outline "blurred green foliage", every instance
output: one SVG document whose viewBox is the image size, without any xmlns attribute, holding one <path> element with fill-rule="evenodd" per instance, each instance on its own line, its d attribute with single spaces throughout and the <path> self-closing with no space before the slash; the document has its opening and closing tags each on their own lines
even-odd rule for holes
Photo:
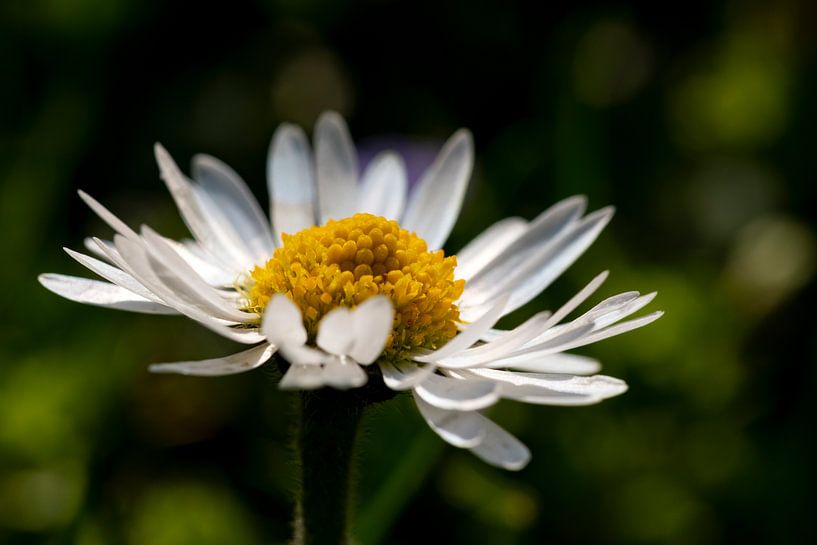
<svg viewBox="0 0 817 545">
<path fill-rule="evenodd" d="M 620 211 L 604 235 L 559 282 L 509 321 L 558 305 L 602 269 L 613 272 L 601 296 L 631 289 L 656 290 L 667 315 L 651 327 L 586 349 L 632 386 L 626 395 L 595 407 L 572 409 L 502 404 L 491 415 L 530 445 L 535 460 L 519 474 L 496 471 L 436 439 L 404 397 L 371 412 L 360 458 L 357 535 L 363 545 L 427 542 L 496 544 L 817 543 L 815 453 L 815 244 L 817 108 L 817 10 L 809 1 L 689 2 L 679 6 L 593 3 L 571 8 L 511 2 L 286 1 L 180 2 L 36 0 L 0 4 L 0 231 L 3 326 L 0 341 L 0 543 L 9 544 L 143 545 L 285 543 L 290 533 L 291 490 L 295 487 L 289 443 L 291 395 L 277 391 L 275 367 L 219 380 L 147 375 L 147 363 L 227 353 L 234 347 L 180 318 L 128 315 L 84 307 L 56 298 L 36 285 L 39 271 L 85 274 L 58 248 L 81 247 L 83 236 L 109 232 L 75 197 L 77 187 L 92 193 L 133 225 L 145 222 L 172 236 L 185 234 L 152 164 L 151 143 L 160 139 L 181 162 L 198 151 L 214 154 L 236 167 L 263 201 L 265 148 L 276 125 L 284 119 L 311 126 L 320 111 L 333 107 L 347 116 L 357 139 L 395 133 L 441 140 L 462 125 L 474 130 L 478 157 L 472 188 L 447 250 L 454 251 L 491 222 L 508 215 L 533 216 L 558 198 L 587 193 L 594 208 L 613 202 Z"/>
</svg>

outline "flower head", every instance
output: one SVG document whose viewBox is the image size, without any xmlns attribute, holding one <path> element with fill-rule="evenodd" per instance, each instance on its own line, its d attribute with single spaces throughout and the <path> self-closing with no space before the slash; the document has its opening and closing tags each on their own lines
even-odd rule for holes
<svg viewBox="0 0 817 545">
<path fill-rule="evenodd" d="M 249 371 L 265 363 L 278 351 L 289 364 L 279 387 L 288 389 L 357 388 L 375 377 L 393 391 L 411 390 L 419 410 L 432 429 L 451 445 L 468 449 L 487 462 L 509 469 L 521 469 L 531 457 L 526 447 L 479 412 L 504 398 L 538 404 L 587 405 L 626 391 L 625 382 L 598 374 L 598 361 L 565 352 L 645 325 L 660 317 L 660 311 L 622 322 L 653 300 L 654 294 L 624 293 L 608 298 L 572 320 L 565 319 L 594 293 L 608 275 L 604 271 L 555 312 L 540 312 L 510 331 L 494 328 L 500 318 L 524 305 L 546 288 L 589 247 L 613 215 L 610 207 L 585 215 L 586 199 L 574 196 L 549 208 L 531 221 L 512 217 L 493 224 L 455 255 L 446 256 L 441 249 L 459 214 L 473 163 L 473 146 L 469 132 L 460 130 L 451 137 L 409 196 L 403 160 L 391 151 L 380 154 L 359 174 L 356 151 L 343 119 L 328 112 L 316 124 L 314 155 L 302 130 L 284 123 L 272 138 L 268 171 L 271 223 L 238 175 L 210 156 L 196 156 L 189 180 L 160 145 L 155 148 L 160 171 L 194 239 L 173 241 L 144 226 L 136 232 L 82 191 L 79 196 L 116 232 L 111 242 L 95 238 L 85 241 L 96 257 L 66 249 L 69 254 L 108 282 L 51 274 L 40 275 L 43 286 L 67 298 L 94 305 L 155 314 L 183 314 L 231 340 L 254 347 L 230 356 L 200 361 L 154 364 L 151 371 L 213 376 Z M 374 363 L 379 373 L 363 371 Z"/>
</svg>

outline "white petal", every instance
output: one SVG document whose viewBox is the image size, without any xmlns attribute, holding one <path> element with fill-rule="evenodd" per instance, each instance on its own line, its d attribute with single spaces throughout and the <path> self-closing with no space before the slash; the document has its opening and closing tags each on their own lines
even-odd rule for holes
<svg viewBox="0 0 817 545">
<path fill-rule="evenodd" d="M 602 368 L 599 361 L 585 356 L 563 353 L 556 353 L 543 356 L 531 354 L 527 356 L 516 358 L 509 367 L 515 370 L 539 373 L 585 375 L 595 374 Z M 493 362 L 484 367 L 495 368 L 508 366 L 500 362 Z"/>
<path fill-rule="evenodd" d="M 301 345 L 291 343 L 281 345 L 279 349 L 281 356 L 288 362 L 294 365 L 300 365 L 319 366 L 328 360 L 332 356 L 320 350 L 307 345 Z"/>
<path fill-rule="evenodd" d="M 439 366 L 449 368 L 462 368 L 474 366 L 489 362 L 512 352 L 540 334 L 544 325 L 548 320 L 551 314 L 546 311 L 535 315 L 516 328 L 505 332 L 491 342 L 463 351 L 452 357 L 443 359 L 437 362 Z"/>
<path fill-rule="evenodd" d="M 441 348 L 429 354 L 415 357 L 414 360 L 427 363 L 431 362 L 435 362 L 454 355 L 466 349 L 479 340 L 483 333 L 492 327 L 499 319 L 502 316 L 507 298 L 501 296 L 497 302 L 484 314 L 477 320 L 468 326 L 454 338 Z"/>
<path fill-rule="evenodd" d="M 236 273 L 245 272 L 252 264 L 252 256 L 247 255 L 239 238 L 222 219 L 221 215 L 217 213 L 217 205 L 203 196 L 203 190 L 195 188 L 191 181 L 184 175 L 166 150 L 158 142 L 154 148 L 156 159 L 160 169 L 160 174 L 172 196 L 183 220 L 199 243 L 232 270 Z"/>
<path fill-rule="evenodd" d="M 405 229 L 415 232 L 426 241 L 429 249 L 434 250 L 442 247 L 455 223 L 460 210 L 473 166 L 473 142 L 471 133 L 461 128 L 448 140 L 433 163 L 420 179 L 411 196 L 401 224 Z"/>
<path fill-rule="evenodd" d="M 382 360 L 379 364 L 385 385 L 389 388 L 396 391 L 401 391 L 410 389 L 419 384 L 436 371 L 436 365 L 432 363 L 423 366 L 419 366 L 411 362 L 399 362 L 393 364 Z"/>
<path fill-rule="evenodd" d="M 98 257 L 107 260 L 108 258 L 106 254 L 100 250 L 97 243 L 93 237 L 87 237 L 83 239 L 83 244 L 87 250 L 94 254 Z M 96 240 L 101 240 L 102 243 L 109 248 L 113 249 L 113 242 L 111 241 L 98 239 Z"/>
<path fill-rule="evenodd" d="M 583 340 L 586 336 L 594 331 L 595 327 L 594 323 L 578 319 L 572 322 L 551 328 L 545 335 L 538 338 L 536 344 L 529 344 L 487 364 L 492 367 L 513 367 L 513 364 L 520 360 L 529 361 L 532 356 L 540 357 L 564 351 L 574 346 L 576 342 Z"/>
<path fill-rule="evenodd" d="M 104 221 L 115 231 L 120 234 L 135 240 L 138 239 L 138 235 L 122 221 L 89 195 L 80 189 L 78 193 L 81 199 Z"/>
<path fill-rule="evenodd" d="M 258 203 L 241 177 L 227 165 L 215 158 L 207 155 L 196 155 L 193 160 L 193 176 L 200 187 L 217 205 L 245 245 L 249 248 L 256 262 L 262 262 L 270 257 L 274 251 L 275 247 L 269 222 L 262 211 Z"/>
<path fill-rule="evenodd" d="M 370 364 L 376 360 L 382 352 L 392 330 L 394 315 L 392 304 L 389 297 L 378 295 L 369 298 L 354 309 L 352 317 L 352 323 L 354 334 L 354 343 L 349 354 L 358 362 L 364 365 Z"/>
<path fill-rule="evenodd" d="M 70 256 L 83 265 L 100 276 L 113 283 L 144 298 L 158 303 L 163 304 L 161 300 L 131 275 L 118 268 L 84 254 L 72 250 L 68 248 L 63 248 Z"/>
<path fill-rule="evenodd" d="M 657 294 L 657 291 L 637 297 L 618 308 L 602 313 L 593 316 L 593 320 L 597 329 L 601 329 L 619 321 L 624 318 L 640 310 L 652 301 Z"/>
<path fill-rule="evenodd" d="M 609 271 L 604 271 L 598 275 L 586 286 L 555 312 L 547 324 L 548 327 L 557 324 L 574 310 L 599 288 L 609 275 Z"/>
<path fill-rule="evenodd" d="M 529 404 L 534 404 L 554 406 L 577 407 L 593 405 L 602 402 L 606 397 L 583 393 L 568 392 L 556 390 L 542 386 L 532 385 L 527 385 L 511 386 L 502 386 L 502 398 Z"/>
<path fill-rule="evenodd" d="M 177 314 L 174 310 L 164 305 L 149 300 L 119 286 L 105 282 L 89 279 L 48 273 L 42 274 L 38 277 L 39 282 L 48 290 L 67 299 L 81 303 L 121 310 L 153 314 Z"/>
<path fill-rule="evenodd" d="M 320 322 L 318 328 L 318 332 L 316 341 L 318 346 L 331 354 L 340 355 L 348 355 L 355 341 L 355 334 L 352 322 L 351 311 L 347 308 L 343 307 L 339 307 L 332 310 L 323 317 Z"/>
<path fill-rule="evenodd" d="M 175 373 L 194 376 L 219 376 L 230 375 L 245 372 L 257 368 L 269 360 L 276 351 L 276 346 L 265 343 L 245 351 L 224 357 L 205 360 L 154 364 L 149 367 L 150 371 L 156 373 Z"/>
<path fill-rule="evenodd" d="M 619 309 L 638 298 L 640 294 L 638 291 L 628 291 L 608 297 L 591 308 L 584 316 L 591 319 L 597 316 L 601 316 L 608 312 Z"/>
<path fill-rule="evenodd" d="M 642 327 L 651 323 L 663 316 L 664 311 L 657 311 L 645 316 L 617 324 L 588 334 L 566 345 L 562 350 L 567 350 L 583 346 Z"/>
<path fill-rule="evenodd" d="M 480 380 L 463 380 L 435 375 L 430 375 L 414 389 L 415 393 L 425 401 L 430 404 L 441 409 L 465 411 L 479 410 L 492 405 L 499 400 L 499 386 L 493 382 Z"/>
<path fill-rule="evenodd" d="M 362 176 L 362 181 L 359 191 L 357 211 L 385 217 L 389 219 L 399 220 L 404 210 L 408 183 L 404 161 L 393 152 L 387 151 L 379 154 L 370 162 Z"/>
<path fill-rule="evenodd" d="M 338 389 L 347 389 L 360 387 L 366 383 L 368 378 L 366 374 L 360 366 L 355 362 L 343 357 L 330 357 L 325 363 L 323 371 L 323 380 L 325 385 Z"/>
<path fill-rule="evenodd" d="M 419 396 L 415 394 L 414 399 L 421 414 L 433 431 L 450 444 L 459 448 L 470 448 L 480 444 L 485 434 L 483 425 L 484 419 L 478 413 L 470 411 L 450 411 L 439 409 L 423 401 Z"/>
<path fill-rule="evenodd" d="M 489 287 L 506 275 L 508 270 L 514 270 L 539 253 L 578 221 L 586 206 L 586 198 L 579 196 L 574 196 L 555 204 L 543 212 L 529 224 L 525 233 L 518 237 L 485 266 L 469 282 L 466 286 L 466 290 L 478 293 L 483 286 Z"/>
<path fill-rule="evenodd" d="M 138 243 L 119 235 L 115 235 L 114 242 L 118 254 L 110 254 L 121 260 L 123 269 L 127 271 L 170 306 L 183 314 L 215 332 L 229 339 L 246 344 L 257 344 L 265 340 L 255 329 L 244 328 L 236 329 L 229 326 L 235 323 L 216 318 L 200 308 L 177 297 L 158 277 L 152 267 L 145 249 Z"/>
<path fill-rule="evenodd" d="M 238 310 L 233 304 L 229 303 L 211 286 L 204 281 L 175 251 L 163 238 L 147 226 L 142 227 L 143 240 L 149 252 L 149 259 L 150 265 L 156 276 L 166 287 L 180 299 L 207 312 L 215 317 L 240 323 L 248 323 L 257 320 L 257 315 Z"/>
<path fill-rule="evenodd" d="M 471 314 L 469 307 L 478 307 L 489 303 L 500 293 L 510 292 L 521 286 L 518 276 L 519 271 L 528 271 L 530 264 L 540 259 L 544 255 L 548 256 L 554 247 L 573 233 L 586 206 L 586 198 L 579 196 L 575 196 L 561 201 L 543 212 L 531 222 L 525 233 L 517 238 L 468 281 L 460 301 L 461 312 L 467 317 Z"/>
<path fill-rule="evenodd" d="M 180 242 L 165 237 L 165 242 L 173 248 L 179 256 L 187 262 L 189 266 L 195 270 L 206 282 L 212 286 L 225 287 L 231 287 L 235 285 L 238 277 L 232 272 L 226 269 L 203 248 L 194 240 L 187 240 Z"/>
<path fill-rule="evenodd" d="M 456 254 L 457 260 L 456 277 L 468 280 L 476 274 L 527 230 L 529 224 L 524 219 L 516 217 L 509 217 L 494 223 L 469 243 Z"/>
<path fill-rule="evenodd" d="M 501 396 L 525 401 L 518 392 L 534 397 L 538 395 L 547 396 L 554 392 L 577 396 L 577 400 L 568 400 L 568 404 L 583 404 L 594 403 L 626 392 L 627 386 L 625 382 L 619 379 L 602 375 L 587 376 L 575 376 L 559 374 L 547 374 L 505 371 L 492 369 L 474 369 L 454 372 L 459 376 L 473 380 L 490 380 L 501 384 Z M 581 398 L 587 398 L 583 403 Z"/>
<path fill-rule="evenodd" d="M 325 112 L 317 121 L 314 133 L 318 199 L 321 225 L 330 219 L 343 219 L 354 213 L 358 190 L 357 185 L 358 171 L 357 154 L 346 124 L 342 117 L 337 112 Z"/>
<path fill-rule="evenodd" d="M 192 184 L 191 188 L 195 198 L 209 229 L 214 233 L 214 238 L 219 244 L 209 251 L 221 261 L 230 266 L 233 271 L 245 271 L 251 269 L 257 264 L 265 262 L 271 254 L 262 252 L 253 248 L 251 244 L 253 235 L 246 235 L 238 230 L 237 221 L 231 214 L 230 209 L 197 184 Z"/>
<path fill-rule="evenodd" d="M 526 347 L 538 345 L 551 338 L 557 333 L 561 334 L 565 329 L 583 323 L 593 323 L 593 329 L 585 334 L 600 330 L 639 310 L 653 299 L 656 294 L 654 293 L 639 297 L 639 293 L 634 291 L 615 295 L 604 300 L 568 324 L 564 324 L 551 327 L 540 336 L 527 343 Z M 564 307 L 557 312 L 561 315 L 565 315 Z"/>
<path fill-rule="evenodd" d="M 308 390 L 320 388 L 324 385 L 323 380 L 323 370 L 320 366 L 314 365 L 304 365 L 292 364 L 283 377 L 279 384 L 279 388 L 285 390 Z"/>
<path fill-rule="evenodd" d="M 118 250 L 113 240 L 110 244 L 96 237 L 92 237 L 92 240 L 96 246 L 97 250 L 107 258 L 112 263 L 117 267 L 126 272 L 135 278 L 147 288 L 150 292 L 157 293 L 144 282 L 140 278 L 127 263 Z M 120 235 L 120 239 L 130 240 L 130 243 L 141 247 L 142 242 L 138 235 L 136 239 L 126 239 L 126 237 Z"/>
<path fill-rule="evenodd" d="M 484 436 L 479 445 L 470 449 L 472 453 L 489 464 L 509 470 L 520 470 L 526 466 L 530 460 L 530 452 L 526 446 L 513 436 L 487 418 L 483 417 L 483 424 Z"/>
<path fill-rule="evenodd" d="M 589 215 L 579 222 L 572 231 L 549 250 L 527 264 L 524 269 L 516 273 L 512 279 L 506 280 L 513 288 L 506 312 L 510 312 L 519 308 L 534 298 L 555 280 L 577 260 L 596 239 L 613 216 L 614 210 L 611 206 Z"/>
<path fill-rule="evenodd" d="M 570 228 L 546 247 L 542 248 L 528 260 L 511 269 L 505 264 L 498 268 L 504 273 L 502 278 L 497 278 L 493 285 L 489 287 L 484 285 L 480 291 L 478 302 L 488 302 L 499 294 L 507 292 L 511 295 L 505 312 L 510 312 L 522 306 L 537 295 L 567 269 L 594 241 L 612 217 L 613 208 L 606 208 L 588 216 Z"/>
<path fill-rule="evenodd" d="M 284 295 L 276 295 L 271 298 L 264 311 L 261 324 L 261 333 L 272 343 L 280 346 L 287 345 L 302 345 L 306 343 L 307 333 L 303 323 L 301 313 L 297 305 Z"/>
<path fill-rule="evenodd" d="M 267 172 L 271 203 L 270 207 L 276 240 L 280 240 L 281 233 L 293 234 L 315 224 L 315 181 L 312 162 L 312 155 L 305 135 L 299 127 L 285 123 L 279 126 L 274 135 L 270 147 Z"/>
</svg>

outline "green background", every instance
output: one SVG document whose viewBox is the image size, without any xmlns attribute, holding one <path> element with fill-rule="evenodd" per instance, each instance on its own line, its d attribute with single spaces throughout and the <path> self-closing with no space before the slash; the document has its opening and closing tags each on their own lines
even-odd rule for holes
<svg viewBox="0 0 817 545">
<path fill-rule="evenodd" d="M 224 379 L 149 376 L 148 363 L 226 354 L 236 347 L 181 318 L 135 315 L 77 305 L 52 295 L 35 283 L 39 271 L 85 274 L 59 247 L 81 249 L 83 236 L 111 233 L 76 197 L 78 187 L 91 193 L 132 225 L 146 223 L 171 236 L 186 234 L 152 160 L 152 143 L 160 140 L 182 165 L 196 152 L 208 152 L 230 163 L 265 203 L 265 154 L 272 131 L 284 119 L 310 127 L 324 108 L 344 113 L 357 140 L 398 133 L 435 146 L 462 125 L 475 134 L 477 162 L 466 204 L 446 250 L 454 252 L 481 229 L 509 214 L 530 218 L 558 199 L 584 192 L 594 208 L 614 203 L 619 213 L 594 246 L 556 283 L 514 318 L 559 305 L 602 269 L 612 271 L 598 298 L 631 289 L 660 292 L 652 307 L 668 314 L 649 327 L 579 351 L 603 359 L 605 373 L 628 380 L 629 393 L 591 408 L 560 408 L 503 403 L 490 414 L 530 446 L 534 461 L 520 474 L 498 471 L 443 443 L 428 430 L 405 397 L 378 408 L 369 418 L 360 460 L 357 531 L 361 544 L 616 544 L 817 543 L 815 452 L 815 210 L 817 171 L 817 10 L 812 2 L 587 3 L 571 7 L 476 0 L 353 3 L 332 1 L 149 2 L 136 0 L 8 0 L 0 4 L 0 311 L 0 544 L 153 545 L 284 544 L 290 533 L 292 395 L 277 391 L 275 366 Z"/>
</svg>

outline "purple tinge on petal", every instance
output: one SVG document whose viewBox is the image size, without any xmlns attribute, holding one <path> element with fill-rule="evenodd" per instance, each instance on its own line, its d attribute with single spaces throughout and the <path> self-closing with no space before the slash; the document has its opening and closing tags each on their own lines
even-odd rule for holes
<svg viewBox="0 0 817 545">
<path fill-rule="evenodd" d="M 432 164 L 442 146 L 443 142 L 439 140 L 413 139 L 396 135 L 383 135 L 368 138 L 358 144 L 358 149 L 360 168 L 360 172 L 364 172 L 371 160 L 384 151 L 393 151 L 402 157 L 406 166 L 409 192 L 422 175 Z"/>
</svg>

